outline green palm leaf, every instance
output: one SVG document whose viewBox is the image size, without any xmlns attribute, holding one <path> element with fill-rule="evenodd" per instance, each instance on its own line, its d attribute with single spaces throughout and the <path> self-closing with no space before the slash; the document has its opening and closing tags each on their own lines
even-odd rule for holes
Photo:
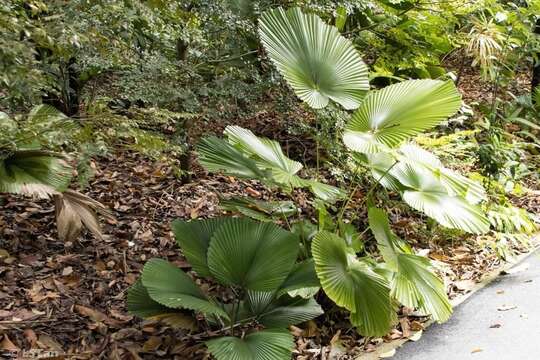
<svg viewBox="0 0 540 360">
<path fill-rule="evenodd" d="M 259 30 L 260 37 L 269 57 L 295 92 L 298 97 L 314 108 L 322 108 L 326 106 L 330 99 L 340 104 L 347 109 L 357 108 L 369 88 L 367 69 L 360 56 L 350 41 L 340 35 L 337 29 L 324 23 L 320 18 L 313 14 L 305 14 L 298 8 L 293 8 L 286 11 L 281 8 L 277 8 L 267 11 L 261 16 Z"/>
<path fill-rule="evenodd" d="M 387 216 L 381 209 L 371 208 L 367 211 L 370 228 L 377 242 L 378 247 L 389 269 L 395 273 L 391 282 L 391 294 L 404 305 L 413 308 L 418 308 L 432 315 L 435 320 L 443 322 L 449 318 L 452 312 L 452 307 L 448 300 L 443 282 L 430 270 L 431 266 L 429 259 L 412 254 L 410 247 L 392 233 Z"/>
<path fill-rule="evenodd" d="M 345 198 L 345 193 L 340 189 L 336 187 L 316 181 L 312 180 L 307 180 L 303 183 L 309 187 L 312 193 L 320 199 L 326 202 L 332 203 L 339 199 Z"/>
<path fill-rule="evenodd" d="M 256 162 L 246 156 L 240 151 L 225 141 L 214 136 L 201 139 L 197 146 L 197 150 L 199 161 L 203 167 L 209 171 L 215 172 L 222 171 L 229 175 L 247 178 L 264 179 L 270 175 L 258 168 Z"/>
<path fill-rule="evenodd" d="M 172 229 L 178 244 L 181 248 L 184 255 L 191 265 L 193 269 L 201 276 L 211 276 L 211 272 L 208 268 L 207 261 L 207 253 L 210 241 L 212 236 L 217 229 L 227 221 L 227 218 L 217 218 L 213 219 L 199 220 L 189 222 L 178 220 L 172 221 Z"/>
<path fill-rule="evenodd" d="M 256 318 L 258 322 L 269 328 L 284 328 L 294 324 L 298 324 L 312 319 L 324 313 L 319 304 L 312 298 L 308 299 L 298 298 L 294 298 L 287 296 L 283 296 L 276 300 L 275 292 L 257 292 L 249 291 L 247 305 L 248 309 L 247 313 Z"/>
<path fill-rule="evenodd" d="M 129 288 L 127 298 L 127 303 L 128 311 L 133 314 L 140 317 L 145 318 L 166 313 L 171 311 L 171 309 L 153 300 L 149 295 L 146 289 L 143 285 L 141 280 L 139 279 Z"/>
<path fill-rule="evenodd" d="M 129 313 L 133 314 L 142 318 L 159 320 L 171 326 L 178 328 L 193 329 L 195 325 L 195 321 L 194 318 L 184 313 L 180 310 L 168 308 L 153 300 L 149 295 L 140 278 L 135 284 L 129 288 L 127 298 L 127 305 Z"/>
<path fill-rule="evenodd" d="M 344 197 L 344 193 L 338 188 L 312 180 L 305 180 L 296 174 L 303 168 L 302 164 L 287 157 L 284 153 L 279 143 L 270 139 L 257 137 L 252 131 L 236 126 L 227 126 L 224 133 L 228 138 L 229 143 L 214 137 L 205 138 L 198 145 L 199 162 L 209 171 L 222 171 L 230 175 L 248 178 L 253 178 L 274 185 L 278 185 L 289 192 L 294 188 L 308 188 L 318 197 L 325 201 L 332 202 Z M 255 213 L 249 212 L 248 216 L 257 217 Z"/>
<path fill-rule="evenodd" d="M 228 319 L 227 313 L 220 307 L 209 301 L 189 276 L 172 264 L 164 260 L 158 259 L 151 259 L 145 264 L 142 275 L 142 283 L 153 300 L 166 307 L 175 308 L 188 309 L 218 316 Z"/>
<path fill-rule="evenodd" d="M 227 126 L 224 133 L 228 138 L 230 143 L 255 160 L 260 168 L 265 169 L 271 172 L 273 180 L 280 184 L 296 187 L 302 186 L 302 180 L 296 174 L 303 166 L 298 162 L 290 159 L 284 154 L 279 143 L 269 139 L 256 137 L 251 131 L 238 126 Z"/>
<path fill-rule="evenodd" d="M 444 322 L 448 320 L 452 313 L 452 307 L 447 297 L 444 283 L 430 269 L 431 264 L 428 258 L 410 254 L 400 254 L 397 259 L 398 265 L 397 272 L 391 284 L 392 290 L 392 295 L 405 306 L 418 308 L 423 312 L 431 314 L 434 319 L 439 322 Z"/>
<path fill-rule="evenodd" d="M 261 221 L 272 221 L 277 218 L 289 217 L 298 213 L 299 210 L 292 201 L 266 201 L 245 197 L 233 197 L 229 199 L 220 199 L 220 207 L 226 211 L 238 212 L 253 219 Z"/>
<path fill-rule="evenodd" d="M 461 98 L 459 92 L 451 81 L 446 82 L 435 80 L 410 80 L 386 87 L 380 90 L 370 92 L 354 114 L 344 133 L 344 142 L 349 149 L 364 153 L 374 153 L 382 151 L 389 147 L 395 147 L 405 140 L 435 126 L 456 112 L 461 104 Z"/>
<path fill-rule="evenodd" d="M 481 184 L 451 170 L 444 167 L 441 161 L 433 154 L 413 144 L 405 144 L 400 147 L 400 151 L 404 156 L 403 161 L 409 162 L 413 166 L 421 165 L 431 171 L 441 182 L 446 189 L 449 195 L 463 197 L 472 204 L 475 204 L 486 199 L 486 194 L 485 190 Z"/>
<path fill-rule="evenodd" d="M 391 326 L 397 319 L 390 297 L 390 291 L 387 281 L 381 276 L 374 272 L 366 262 L 358 260 L 347 248 L 344 240 L 332 233 L 322 231 L 315 236 L 312 246 L 312 251 L 317 273 L 324 291 L 336 304 L 351 311 L 351 322 L 358 327 L 361 333 L 368 336 L 378 336 L 386 334 Z"/>
<path fill-rule="evenodd" d="M 408 189 L 404 191 L 402 195 L 405 202 L 415 209 L 424 213 L 433 218 L 442 225 L 447 227 L 459 229 L 472 233 L 484 233 L 489 231 L 489 221 L 478 206 L 473 205 L 469 203 L 462 197 L 449 195 L 446 189 L 436 177 L 427 169 L 407 163 L 402 163 L 392 169 L 392 175 L 396 177 Z"/>
<path fill-rule="evenodd" d="M 57 154 L 45 151 L 30 150 L 28 151 L 17 151 L 4 158 L 0 158 L 0 192 L 25 194 L 29 195 L 33 195 L 44 198 L 65 190 L 69 184 L 72 174 L 71 168 L 62 155 Z"/>
<path fill-rule="evenodd" d="M 301 289 L 308 288 L 320 288 L 320 283 L 316 273 L 313 259 L 308 259 L 301 262 L 295 264 L 293 268 L 285 280 L 281 285 L 279 290 L 278 295 L 282 295 L 289 292 Z"/>
<path fill-rule="evenodd" d="M 217 280 L 226 285 L 238 285 L 251 290 L 264 291 L 271 291 L 277 289 L 283 282 L 290 272 L 295 262 L 299 247 L 299 240 L 297 236 L 271 223 L 261 223 L 242 218 L 231 218 L 213 234 L 208 251 L 208 265 L 211 272 Z"/>
<path fill-rule="evenodd" d="M 222 337 L 210 340 L 206 342 L 209 352 L 218 360 L 290 360 L 292 350 L 294 346 L 292 335 L 288 332 L 283 330 L 268 329 L 249 334 L 243 338 L 231 337 Z"/>
</svg>

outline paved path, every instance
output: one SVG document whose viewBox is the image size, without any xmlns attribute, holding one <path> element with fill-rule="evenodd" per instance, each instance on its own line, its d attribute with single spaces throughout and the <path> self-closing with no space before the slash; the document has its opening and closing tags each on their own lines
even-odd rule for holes
<svg viewBox="0 0 540 360">
<path fill-rule="evenodd" d="M 392 360 L 540 360 L 540 250 L 516 266 L 522 269 L 525 262 L 529 265 L 528 269 L 502 276 L 472 296 L 456 308 L 453 316 L 446 324 L 434 324 L 426 330 L 418 342 L 408 342 L 398 349 Z"/>
</svg>

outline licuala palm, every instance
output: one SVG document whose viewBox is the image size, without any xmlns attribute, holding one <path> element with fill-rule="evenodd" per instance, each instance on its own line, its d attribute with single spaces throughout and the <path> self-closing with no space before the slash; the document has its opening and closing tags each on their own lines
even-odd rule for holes
<svg viewBox="0 0 540 360">
<path fill-rule="evenodd" d="M 231 288 L 236 295 L 233 304 L 225 304 L 206 294 L 197 286 L 190 276 L 171 263 L 160 259 L 151 259 L 144 267 L 141 278 L 128 292 L 128 309 L 132 314 L 146 318 L 160 319 L 170 324 L 188 328 L 193 326 L 193 314 L 198 313 L 205 315 L 212 327 L 231 332 L 229 336 L 215 338 L 207 341 L 205 345 L 217 360 L 236 360 L 264 359 L 275 360 L 290 359 L 294 339 L 286 329 L 290 325 L 310 320 L 323 313 L 320 307 L 312 298 L 293 297 L 289 295 L 293 290 L 319 286 L 313 263 L 308 261 L 295 264 L 299 247 L 299 239 L 293 234 L 271 223 L 258 222 L 243 218 L 218 218 L 188 222 L 176 220 L 173 224 L 173 231 L 186 259 L 191 263 L 193 269 L 199 276 L 211 277 L 223 286 Z M 245 336 L 235 336 L 235 328 L 240 327 L 244 330 L 260 323 L 266 329 L 258 331 L 254 329 Z"/>
<path fill-rule="evenodd" d="M 267 11 L 261 18 L 259 30 L 262 42 L 270 58 L 299 97 L 313 108 L 324 107 L 330 98 L 347 109 L 356 109 L 346 127 L 343 136 L 344 143 L 352 151 L 372 157 L 394 153 L 399 146 L 416 135 L 435 126 L 455 113 L 460 107 L 461 97 L 452 81 L 428 80 L 411 80 L 398 83 L 379 90 L 366 92 L 367 72 L 357 51 L 349 41 L 343 38 L 335 28 L 325 24 L 313 14 L 304 14 L 297 8 L 286 10 L 279 8 Z M 454 173 L 450 177 L 446 174 L 431 176 L 439 170 L 428 169 L 422 172 L 401 171 L 401 184 L 408 183 L 401 195 L 409 205 L 433 218 L 443 225 L 461 229 L 469 232 L 480 233 L 488 231 L 488 221 L 474 201 L 470 202 L 462 194 L 456 193 L 449 187 L 458 187 L 460 182 L 466 179 Z M 363 91 L 356 91 L 355 102 L 340 101 L 350 95 L 349 86 L 358 87 L 361 82 Z M 456 219 L 461 214 L 445 212 L 446 205 L 466 211 L 466 216 Z M 331 94 L 318 101 L 313 101 L 312 96 L 319 98 L 326 88 L 332 89 Z M 348 74 L 354 74 L 354 82 L 348 76 L 339 76 L 340 70 L 346 68 Z M 478 189 L 478 185 L 466 180 L 466 187 Z M 387 169 L 374 168 L 381 176 Z M 386 184 L 395 185 L 399 182 L 392 183 L 388 178 Z M 347 56 L 335 55 L 347 52 Z"/>
<path fill-rule="evenodd" d="M 310 106 L 316 109 L 326 106 L 330 99 L 348 109 L 356 109 L 346 127 L 343 136 L 344 145 L 354 152 L 354 158 L 362 158 L 371 169 L 376 180 L 389 189 L 400 192 L 404 200 L 415 209 L 423 212 L 443 225 L 477 233 L 485 232 L 489 228 L 487 220 L 476 204 L 483 198 L 483 189 L 477 184 L 443 166 L 439 161 L 424 150 L 403 144 L 418 134 L 435 126 L 455 113 L 461 105 L 461 96 L 451 81 L 429 80 L 409 80 L 367 93 L 367 73 L 358 53 L 351 43 L 313 14 L 305 14 L 296 8 L 285 11 L 281 9 L 268 10 L 261 18 L 259 30 L 262 42 L 269 57 L 298 96 Z M 385 271 L 371 259 L 358 259 L 353 249 L 342 239 L 333 233 L 319 232 L 313 240 L 312 251 L 317 273 L 324 291 L 335 303 L 351 311 L 350 321 L 365 335 L 383 335 L 396 319 L 393 304 L 393 298 L 408 306 L 417 307 L 443 322 L 452 313 L 442 283 L 431 271 L 428 259 L 413 254 L 410 248 L 400 241 L 390 232 L 387 219 L 375 211 L 371 211 L 370 223 L 386 263 Z M 340 71 L 345 68 L 354 79 L 341 75 Z M 354 100 L 350 101 L 351 87 L 356 88 Z M 425 160 L 419 162 L 428 153 Z"/>
</svg>

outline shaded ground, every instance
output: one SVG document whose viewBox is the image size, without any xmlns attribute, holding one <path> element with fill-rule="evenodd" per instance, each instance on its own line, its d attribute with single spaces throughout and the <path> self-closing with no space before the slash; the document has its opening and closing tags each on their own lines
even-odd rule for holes
<svg viewBox="0 0 540 360">
<path fill-rule="evenodd" d="M 538 301 L 540 297 L 540 250 L 513 269 L 517 272 L 502 276 L 470 298 L 456 309 L 453 316 L 446 324 L 434 325 L 427 330 L 419 341 L 406 343 L 397 352 L 393 360 L 451 360 L 460 359 L 490 360 L 494 359 L 503 360 L 531 360 L 540 358 L 540 347 L 538 325 L 540 321 L 540 309 Z"/>
</svg>

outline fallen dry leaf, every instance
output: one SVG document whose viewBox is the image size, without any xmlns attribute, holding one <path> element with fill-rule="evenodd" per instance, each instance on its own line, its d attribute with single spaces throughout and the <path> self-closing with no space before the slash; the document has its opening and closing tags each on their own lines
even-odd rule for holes
<svg viewBox="0 0 540 360">
<path fill-rule="evenodd" d="M 396 349 L 392 349 L 388 351 L 383 353 L 379 354 L 379 358 L 389 358 L 393 357 L 396 353 Z"/>
<path fill-rule="evenodd" d="M 7 334 L 4 334 L 1 342 L 0 343 L 0 349 L 5 350 L 11 352 L 15 352 L 20 351 L 19 347 L 16 346 L 9 338 Z"/>
<path fill-rule="evenodd" d="M 423 330 L 419 330 L 409 337 L 409 340 L 414 341 L 418 341 L 421 337 L 423 334 Z"/>
<path fill-rule="evenodd" d="M 143 345 L 142 351 L 145 352 L 155 351 L 156 350 L 161 346 L 162 342 L 162 338 L 158 336 L 151 336 Z"/>
</svg>

